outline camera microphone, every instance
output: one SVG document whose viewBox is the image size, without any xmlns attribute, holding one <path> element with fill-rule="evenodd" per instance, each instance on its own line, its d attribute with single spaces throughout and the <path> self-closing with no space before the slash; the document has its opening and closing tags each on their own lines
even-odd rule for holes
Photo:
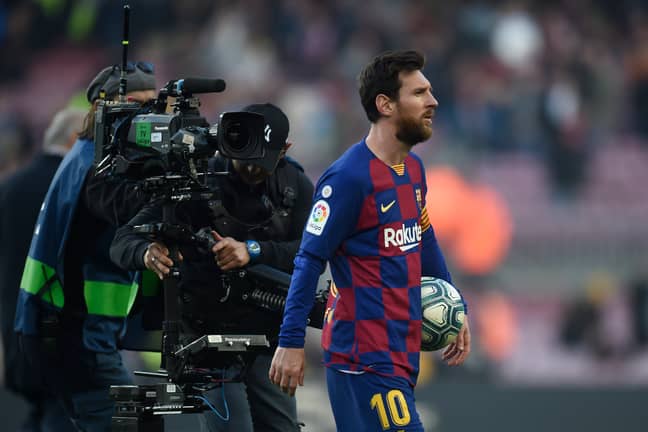
<svg viewBox="0 0 648 432">
<path fill-rule="evenodd" d="M 172 82 L 171 91 L 173 95 L 187 95 L 205 93 L 214 93 L 223 92 L 226 87 L 225 81 L 221 79 L 193 78 L 185 78 Z"/>
</svg>

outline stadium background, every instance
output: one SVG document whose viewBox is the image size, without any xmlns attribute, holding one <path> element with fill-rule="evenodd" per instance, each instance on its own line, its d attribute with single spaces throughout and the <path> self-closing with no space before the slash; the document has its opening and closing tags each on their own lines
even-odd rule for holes
<svg viewBox="0 0 648 432">
<path fill-rule="evenodd" d="M 219 113 L 256 101 L 273 101 L 285 109 L 291 121 L 292 155 L 301 162 L 312 179 L 369 129 L 356 92 L 355 78 L 362 65 L 382 49 L 414 47 L 427 54 L 426 72 L 439 103 L 432 140 L 416 147 L 428 167 L 428 208 L 457 285 L 469 299 L 474 340 L 472 356 L 464 368 L 445 368 L 435 355 L 426 354 L 416 398 L 428 431 L 509 430 L 641 431 L 648 425 L 648 414 L 643 406 L 648 398 L 648 81 L 648 8 L 643 1 L 619 0 L 508 1 L 504 2 L 373 0 L 358 2 L 352 0 L 210 1 L 132 0 L 130 59 L 154 62 L 159 86 L 170 79 L 189 76 L 220 77 L 228 81 L 226 93 L 202 96 L 202 114 L 215 123 Z M 85 86 L 100 67 L 120 61 L 122 2 L 102 0 L 4 0 L 0 6 L 0 179 L 28 160 L 36 150 L 51 115 L 69 103 L 83 103 Z M 317 331 L 309 334 L 307 385 L 298 392 L 299 411 L 308 431 L 333 431 L 331 415 L 322 399 L 324 390 Z M 0 415 L 10 431 L 16 429 L 25 409 L 19 400 L 0 388 Z M 134 366 L 141 360 L 134 354 L 127 354 Z M 179 431 L 185 419 L 172 419 Z"/>
</svg>

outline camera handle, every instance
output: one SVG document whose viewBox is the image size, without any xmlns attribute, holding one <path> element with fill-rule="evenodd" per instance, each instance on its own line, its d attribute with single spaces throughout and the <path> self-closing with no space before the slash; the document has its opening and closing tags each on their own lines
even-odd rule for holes
<svg viewBox="0 0 648 432">
<path fill-rule="evenodd" d="M 175 264 L 171 271 L 170 277 L 164 278 L 163 283 L 164 311 L 162 348 L 162 366 L 167 370 L 169 382 L 173 382 L 177 380 L 182 372 L 182 364 L 175 355 L 179 345 L 179 338 L 181 326 L 180 312 L 178 302 L 178 285 L 179 271 Z M 175 207 L 173 202 L 166 200 L 163 204 L 163 223 L 170 225 L 175 224 Z M 167 245 L 170 252 L 170 257 L 176 264 L 178 256 L 179 248 L 176 242 L 171 241 Z"/>
</svg>

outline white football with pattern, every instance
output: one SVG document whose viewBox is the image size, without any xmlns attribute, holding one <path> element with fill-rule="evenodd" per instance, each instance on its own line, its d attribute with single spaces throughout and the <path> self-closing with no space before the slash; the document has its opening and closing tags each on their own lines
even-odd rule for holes
<svg viewBox="0 0 648 432">
<path fill-rule="evenodd" d="M 435 351 L 443 348 L 455 340 L 464 322 L 465 310 L 461 295 L 458 290 L 445 280 L 431 277 L 422 277 L 421 282 L 422 316 L 422 334 L 421 351 Z"/>
</svg>

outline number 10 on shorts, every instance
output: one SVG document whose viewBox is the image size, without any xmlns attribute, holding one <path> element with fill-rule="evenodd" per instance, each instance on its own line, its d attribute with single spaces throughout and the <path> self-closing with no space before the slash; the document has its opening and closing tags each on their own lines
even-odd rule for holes
<svg viewBox="0 0 648 432">
<path fill-rule="evenodd" d="M 382 426 L 383 430 L 388 430 L 391 425 L 398 427 L 409 425 L 411 419 L 409 409 L 405 398 L 400 390 L 395 389 L 388 392 L 384 398 L 380 392 L 373 395 L 370 401 L 371 410 L 376 410 L 379 420 Z M 387 411 L 389 411 L 389 415 L 388 417 Z"/>
</svg>

